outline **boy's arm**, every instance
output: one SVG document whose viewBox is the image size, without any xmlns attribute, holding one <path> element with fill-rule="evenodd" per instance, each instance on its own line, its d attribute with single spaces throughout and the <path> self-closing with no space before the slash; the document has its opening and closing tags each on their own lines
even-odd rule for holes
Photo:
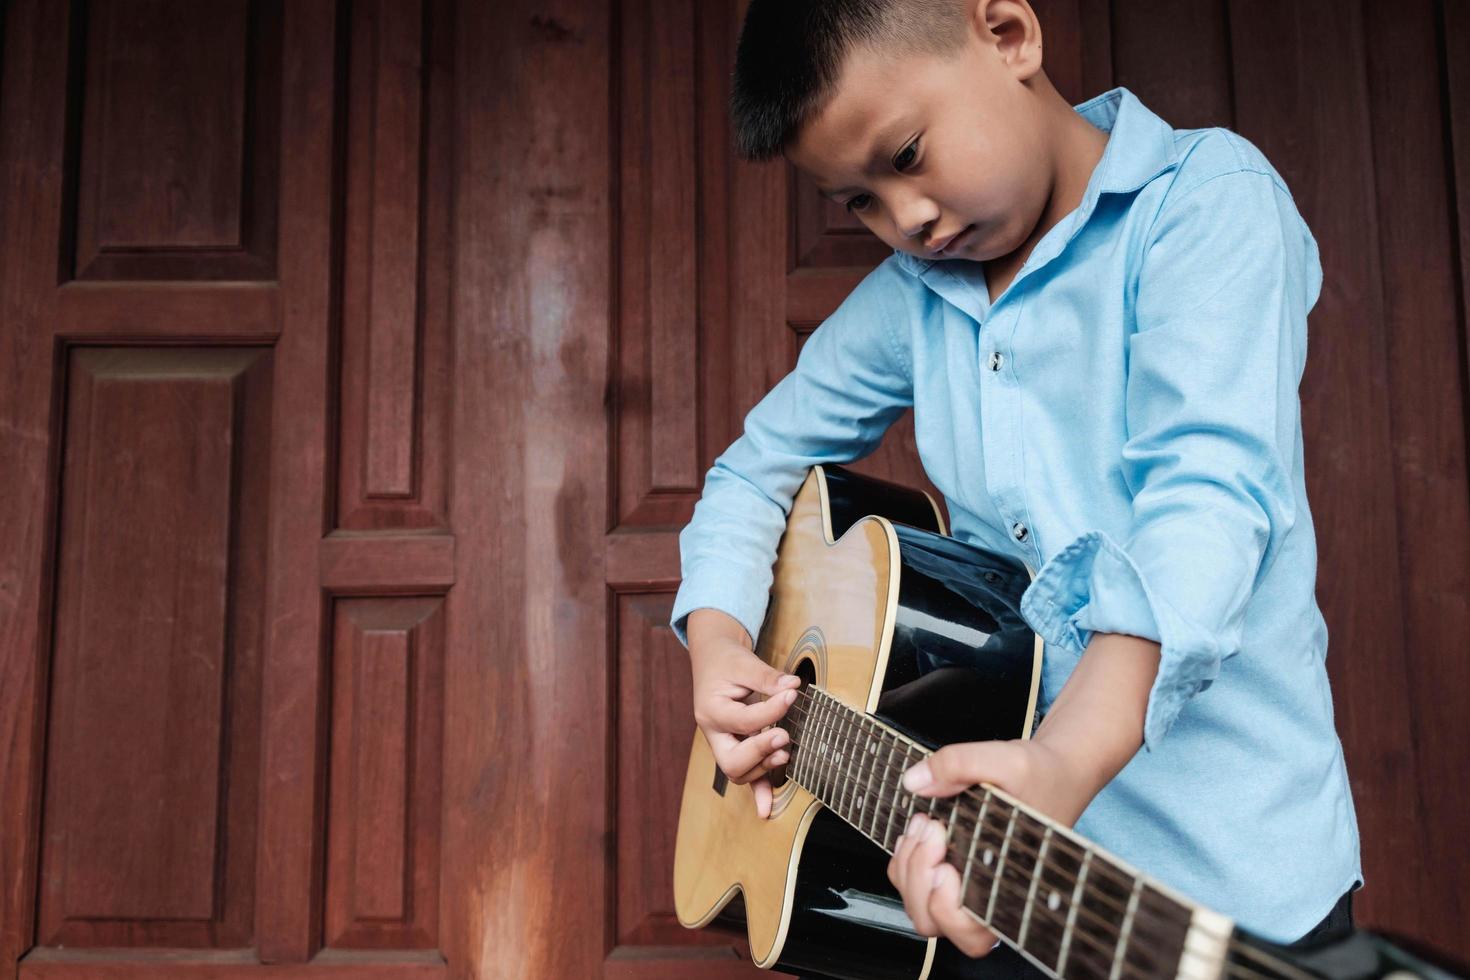
<svg viewBox="0 0 1470 980">
<path fill-rule="evenodd" d="M 1188 699 L 1211 685 L 1223 660 L 1240 652 L 1247 604 L 1298 518 L 1294 471 L 1301 448 L 1299 386 L 1305 364 L 1307 315 L 1321 291 L 1321 269 L 1315 242 L 1287 192 L 1266 171 L 1237 169 L 1172 193 L 1155 220 L 1139 271 L 1135 305 L 1136 331 L 1129 339 L 1124 443 L 1120 468 L 1133 498 L 1131 533 L 1120 543 L 1102 529 L 1089 530 L 1058 551 L 1042 568 L 1022 599 L 1021 613 L 1049 643 L 1077 652 L 1095 631 L 1151 638 L 1162 645 L 1158 672 L 1150 691 L 1143 732 L 1146 749 L 1161 740 Z"/>
<path fill-rule="evenodd" d="M 872 453 L 889 426 L 913 400 L 908 351 L 911 300 L 918 284 L 890 258 L 871 271 L 807 340 L 794 368 L 745 416 L 743 433 L 713 463 L 689 524 L 679 533 L 682 579 L 671 615 L 671 626 L 681 643 L 689 647 L 688 616 L 694 609 L 719 609 L 740 624 L 753 642 L 764 619 L 776 550 L 793 498 L 813 464 L 850 461 Z"/>
</svg>

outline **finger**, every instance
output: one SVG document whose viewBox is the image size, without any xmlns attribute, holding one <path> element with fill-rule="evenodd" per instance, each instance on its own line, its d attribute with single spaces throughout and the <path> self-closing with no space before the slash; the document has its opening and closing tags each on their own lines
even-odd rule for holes
<svg viewBox="0 0 1470 980">
<path fill-rule="evenodd" d="M 901 891 L 908 860 L 916 841 L 910 829 L 913 825 L 913 820 L 895 842 L 893 855 L 888 864 L 888 878 L 895 889 Z"/>
<path fill-rule="evenodd" d="M 962 907 L 960 897 L 961 875 L 953 866 L 942 862 L 934 871 L 928 910 L 939 931 L 969 957 L 980 957 L 990 953 L 996 936 Z"/>
<path fill-rule="evenodd" d="M 741 778 L 756 768 L 768 756 L 789 744 L 789 734 L 783 729 L 777 728 L 741 739 L 731 734 L 722 732 L 716 734 L 709 742 L 719 768 L 733 781 L 740 783 L 749 780 Z"/>
<path fill-rule="evenodd" d="M 796 697 L 795 690 L 787 690 L 772 697 L 748 704 L 731 697 L 716 697 L 707 708 L 711 725 L 722 731 L 740 734 L 750 734 L 774 724 L 782 718 Z"/>
<path fill-rule="evenodd" d="M 942 825 L 937 821 L 917 815 L 915 835 L 918 839 L 908 858 L 902 889 L 905 900 L 905 907 L 919 934 L 927 936 L 937 936 L 938 930 L 929 910 L 935 868 L 942 860 L 944 849 L 944 837 Z"/>
<path fill-rule="evenodd" d="M 750 783 L 765 776 L 773 769 L 785 764 L 789 758 L 788 750 L 782 749 L 773 753 L 751 770 L 731 779 L 732 783 L 739 785 Z"/>
<path fill-rule="evenodd" d="M 1007 742 L 956 743 L 940 748 L 905 772 L 902 783 L 909 792 L 928 797 L 950 796 L 984 780 L 1003 786 L 1017 782 L 1019 756 Z"/>
<path fill-rule="evenodd" d="M 784 673 L 756 657 L 740 658 L 735 680 L 752 690 L 773 696 L 784 691 L 797 688 L 801 679 L 794 674 Z"/>
<path fill-rule="evenodd" d="M 757 780 L 752 787 L 754 795 L 757 814 L 761 819 L 769 818 L 772 807 L 773 791 L 769 780 L 763 778 Z"/>
</svg>

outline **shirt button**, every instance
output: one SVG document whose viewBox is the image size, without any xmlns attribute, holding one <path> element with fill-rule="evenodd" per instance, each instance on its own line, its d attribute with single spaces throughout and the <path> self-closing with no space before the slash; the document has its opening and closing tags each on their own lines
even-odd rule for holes
<svg viewBox="0 0 1470 980">
<path fill-rule="evenodd" d="M 1012 534 L 1018 542 L 1024 542 L 1028 536 L 1028 529 L 1023 523 L 1017 522 L 1012 526 Z"/>
<path fill-rule="evenodd" d="M 1003 355 L 997 351 L 993 351 L 990 356 L 989 361 L 989 366 L 992 371 L 999 371 L 1004 361 Z"/>
</svg>

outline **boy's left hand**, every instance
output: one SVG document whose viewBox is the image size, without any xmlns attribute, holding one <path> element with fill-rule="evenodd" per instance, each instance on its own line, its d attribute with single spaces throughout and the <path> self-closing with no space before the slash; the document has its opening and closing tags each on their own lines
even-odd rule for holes
<svg viewBox="0 0 1470 980">
<path fill-rule="evenodd" d="M 1038 737 L 1028 740 L 958 743 L 943 747 L 905 772 L 904 787 L 921 797 L 949 797 L 980 782 L 990 783 L 1070 828 L 1094 796 L 1096 780 L 1076 770 L 1065 754 Z M 927 936 L 944 935 L 969 957 L 986 956 L 997 941 L 996 936 L 961 907 L 959 871 L 946 861 L 944 822 L 917 813 L 897 841 L 888 868 L 888 877 L 902 895 L 905 909 L 919 934 Z"/>
</svg>

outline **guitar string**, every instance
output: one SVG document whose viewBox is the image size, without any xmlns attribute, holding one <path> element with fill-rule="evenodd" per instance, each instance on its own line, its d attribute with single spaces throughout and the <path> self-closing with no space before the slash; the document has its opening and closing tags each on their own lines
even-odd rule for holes
<svg viewBox="0 0 1470 980">
<path fill-rule="evenodd" d="M 1032 900 L 1029 886 L 1019 885 L 1006 878 L 1003 871 L 999 877 L 992 874 L 989 880 L 992 889 L 1007 889 L 1013 892 L 1024 895 L 1032 906 L 1033 915 L 1039 913 L 1054 924 L 1065 924 L 1065 917 L 1058 917 L 1048 906 L 1045 912 Z M 1085 916 L 1103 927 L 1103 931 L 1115 934 L 1104 938 L 1112 939 L 1115 952 L 1117 946 L 1121 944 L 1121 936 L 1118 932 L 1118 923 L 1097 914 L 1084 903 L 1076 906 L 1080 917 Z M 1158 934 L 1150 927 L 1142 931 L 1139 927 L 1139 919 L 1135 918 L 1128 949 L 1143 952 L 1151 952 L 1147 947 L 1156 945 L 1155 941 L 1147 937 L 1149 933 Z M 1140 911 L 1167 925 L 1178 927 L 1182 925 L 1187 927 L 1187 923 L 1170 922 L 1153 909 L 1143 908 Z M 1080 937 L 1106 955 L 1107 949 L 1100 945 L 1100 941 L 1084 932 L 1074 933 L 1074 938 Z M 1028 846 L 1020 838 L 1012 838 L 1011 848 L 1023 851 L 1035 857 L 1036 851 Z M 1064 884 L 1075 884 L 1075 878 L 1062 874 L 1055 865 L 1049 865 L 1043 862 L 1042 869 L 1050 867 L 1055 872 L 1054 877 L 1066 877 Z M 1118 911 L 1123 911 L 1123 907 L 1111 902 L 1107 896 L 1096 893 L 1090 893 L 1092 898 L 1101 898 Z M 983 888 L 987 882 L 981 879 L 972 879 L 970 883 Z M 867 800 L 875 800 L 875 794 L 866 791 L 864 795 Z M 1140 946 L 1134 942 L 1135 938 L 1143 942 L 1148 946 Z M 1155 962 L 1154 958 L 1150 956 L 1150 962 Z M 1033 874 L 1036 865 L 1033 861 Z M 947 848 L 946 857 L 950 856 Z M 993 826 L 989 829 L 1000 829 Z"/>
<path fill-rule="evenodd" d="M 1116 922 L 1097 915 L 1084 904 L 1077 904 L 1079 916 L 1073 923 L 1067 964 L 1081 960 L 1104 973 L 1109 973 L 1120 946 L 1125 946 L 1124 960 L 1119 966 L 1120 975 L 1129 975 L 1145 980 L 1153 980 L 1166 975 L 1155 969 L 1167 965 L 1155 953 L 1160 948 L 1172 959 L 1174 968 L 1182 958 L 1185 936 L 1179 936 L 1171 942 L 1159 943 L 1148 937 L 1153 929 L 1139 930 L 1137 918 L 1126 946 L 1115 936 Z M 1068 934 L 1066 915 L 1045 905 L 1036 904 L 1029 887 L 1007 878 L 1002 871 L 1000 876 L 990 878 L 990 887 L 1000 892 L 1008 892 L 1023 903 L 1016 915 L 1024 914 L 1025 905 L 1030 905 L 1033 923 L 1039 918 L 1055 926 L 1061 926 L 1063 938 Z M 1095 936 L 1077 927 L 1084 916 L 1099 924 L 1109 935 Z M 986 920 L 962 901 L 962 905 L 993 930 L 1010 931 L 991 920 Z M 1038 953 L 1024 944 L 1016 943 L 1016 938 L 1007 934 L 1006 938 L 1033 955 Z M 984 889 L 987 882 L 972 878 L 971 885 Z M 1077 956 L 1084 948 L 1099 955 Z M 1144 963 L 1130 962 L 1130 958 L 1143 959 Z"/>
<path fill-rule="evenodd" d="M 867 785 L 860 788 L 853 784 L 854 795 L 848 802 L 854 802 L 860 793 L 865 801 L 872 801 L 875 805 L 875 811 L 881 813 L 878 808 L 885 807 L 889 810 L 883 844 L 884 849 L 888 850 L 886 838 L 892 827 L 892 816 L 900 810 L 888 803 L 889 787 L 886 778 L 880 784 L 878 793 L 873 792 L 871 786 Z M 944 818 L 930 811 L 936 820 L 957 822 L 957 817 L 971 817 L 970 829 L 974 832 L 983 833 L 981 826 L 975 819 L 977 812 L 960 806 L 952 806 L 949 818 Z M 1042 860 L 1039 865 L 1041 871 L 1051 870 L 1053 879 L 1061 879 L 1062 886 L 1075 885 L 1076 879 L 1074 875 L 1064 870 L 1054 863 Z M 1084 852 L 1075 850 L 1071 841 L 1064 836 L 1059 836 L 1052 839 L 1052 845 L 1059 844 L 1075 858 L 1080 858 Z M 1123 880 L 1116 877 L 1122 872 L 1115 872 L 1105 864 L 1090 866 L 1089 874 L 1096 876 L 1098 870 L 1113 876 L 1115 885 L 1122 884 Z M 1123 912 L 1125 907 L 1115 902 L 1107 895 L 1094 892 L 1089 893 L 1089 897 L 1100 900 L 1111 907 L 1114 911 Z M 1033 857 L 1037 856 L 1037 851 L 1019 838 L 1012 838 L 1010 848 L 1016 848 Z M 1146 912 L 1159 921 L 1176 926 L 1184 924 L 1176 921 L 1171 921 L 1156 909 L 1145 908 Z M 986 828 L 998 832 L 1001 828 L 992 824 L 987 815 Z M 1130 891 L 1134 885 L 1133 880 L 1128 880 L 1121 890 Z M 1009 814 L 1000 814 L 1000 819 L 1004 822 Z M 1037 869 L 1038 863 L 1033 861 L 1033 875 Z M 896 784 L 893 788 L 895 793 L 901 792 Z M 907 794 L 914 800 L 921 799 L 911 794 Z M 1083 910 L 1084 906 L 1079 906 L 1079 910 Z M 968 792 L 973 795 L 973 789 Z M 1092 910 L 1086 910 L 1090 915 Z"/>
<path fill-rule="evenodd" d="M 1311 976 L 1263 952 L 1238 942 L 1233 935 L 1224 936 L 1201 926 L 1195 926 L 1203 933 L 1225 939 L 1233 951 L 1257 961 L 1268 969 L 1272 969 L 1289 977 L 1312 980 Z M 845 726 L 840 733 L 835 730 L 830 733 L 835 736 L 840 734 L 847 743 L 846 747 L 855 749 L 859 747 L 846 736 L 852 735 L 867 736 L 879 735 L 880 740 L 887 730 L 870 731 L 856 715 L 854 709 L 837 700 L 820 688 L 813 688 L 834 706 L 851 716 L 851 720 L 857 721 L 859 727 Z M 866 784 L 861 789 L 864 799 L 873 801 L 876 806 L 889 806 L 890 818 L 886 825 L 884 850 L 887 851 L 886 834 L 891 828 L 891 817 L 898 810 L 887 803 L 887 781 L 885 777 L 880 784 L 881 795 L 872 792 L 870 785 Z M 1133 882 L 1121 877 L 1124 873 L 1103 864 L 1089 866 L 1089 876 L 1101 871 L 1114 879 L 1113 884 L 1119 884 L 1127 880 L 1127 889 L 1133 888 Z M 1079 851 L 1071 840 L 1064 836 L 1052 837 L 1052 847 L 1060 843 L 1075 859 L 1088 852 L 1085 848 Z M 1051 863 L 1043 861 L 1039 863 L 1043 871 L 1049 869 L 1066 884 L 1075 884 L 1076 877 Z M 949 821 L 958 816 L 972 817 L 971 830 L 980 833 L 980 824 L 975 819 L 978 812 L 961 807 L 953 807 Z M 1170 920 L 1154 908 L 1142 908 L 1136 911 L 1143 911 L 1158 922 L 1177 927 L 1186 924 Z M 1078 905 L 1078 911 L 1111 928 L 1115 928 L 1115 924 L 1097 915 L 1084 905 Z M 1018 844 L 1026 854 L 1036 857 L 1037 851 L 1018 838 L 1012 838 L 1010 847 L 1015 848 Z M 1123 907 L 1107 896 L 1099 893 L 1088 893 L 1094 898 L 1099 898 L 1116 911 L 1124 911 Z M 1237 975 L 1263 976 L 1245 968 L 1227 963 L 1227 970 L 1234 970 Z M 908 761 L 915 761 L 910 754 L 910 745 L 896 739 L 892 745 L 903 747 Z M 794 709 L 799 710 L 802 717 L 807 714 L 807 706 L 796 702 L 788 710 L 788 714 Z M 817 702 L 816 698 L 808 694 L 804 688 L 800 693 L 807 696 L 808 701 Z M 849 719 L 834 714 L 834 721 L 841 723 Z M 1132 933 L 1137 935 L 1139 919 L 1135 918 Z M 1017 811 L 1033 820 L 1038 819 L 1024 810 Z M 993 830 L 1001 829 L 990 824 L 987 813 L 986 827 Z M 839 772 L 835 774 L 844 779 L 850 778 L 848 773 Z M 964 794 L 974 797 L 976 788 L 971 788 Z M 896 793 L 905 793 L 898 784 L 894 788 Z M 819 702 L 810 708 L 813 712 L 821 707 Z M 1013 806 L 1002 799 L 1002 804 L 1008 807 Z M 834 774 L 830 771 L 825 774 L 829 779 Z M 915 745 L 911 748 L 922 751 L 921 747 Z M 931 816 L 940 819 L 931 809 Z M 1007 882 L 1003 882 L 1009 887 L 1018 888 Z M 792 748 L 798 744 L 793 737 Z M 907 794 L 913 799 L 920 799 L 912 794 Z M 1034 874 L 1037 862 L 1032 862 Z M 853 789 L 857 790 L 856 784 L 850 784 Z M 1186 911 L 1181 907 L 1175 906 L 1181 911 Z M 820 777 L 821 773 L 813 773 Z"/>
<path fill-rule="evenodd" d="M 1025 904 L 1031 905 L 1033 917 L 1039 915 L 1052 924 L 1063 926 L 1065 932 L 1066 915 L 1060 915 L 1048 905 L 1038 904 L 1031 894 L 1029 886 L 1022 885 L 1005 876 L 1003 870 L 998 877 L 992 873 L 988 879 L 972 877 L 967 885 L 966 892 L 973 888 L 1009 891 L 1024 900 L 1022 912 Z M 1080 939 L 1107 957 L 1109 964 L 1118 946 L 1122 945 L 1118 922 L 1098 914 L 1085 903 L 1077 903 L 1078 920 L 1087 919 L 1099 926 L 1104 935 L 1097 937 L 1080 930 L 1073 931 L 1073 941 Z M 1152 923 L 1135 918 L 1127 948 L 1131 952 L 1150 953 L 1157 942 L 1149 936 L 1157 934 Z M 1027 846 L 1019 838 L 1012 838 L 1011 851 L 1020 850 L 1034 856 L 1036 852 Z M 1170 922 L 1150 909 L 1139 909 L 1165 925 L 1181 926 L 1179 922 Z M 1107 896 L 1089 892 L 1089 898 L 1099 898 L 1121 912 L 1124 907 L 1114 904 Z M 1102 944 L 1108 941 L 1112 943 L 1112 951 Z M 1075 877 L 1064 884 L 1075 884 Z M 1153 956 L 1149 956 L 1149 962 L 1157 962 Z M 830 807 L 841 817 L 835 807 Z M 946 858 L 951 856 L 947 849 Z"/>
<path fill-rule="evenodd" d="M 1133 885 L 1133 878 L 1105 863 L 1092 868 L 1089 873 L 1091 874 L 1100 869 L 1113 876 L 1113 883 L 1122 885 L 1125 891 L 1131 889 Z M 891 813 L 896 811 L 887 801 L 888 792 L 887 778 L 881 777 L 882 781 L 880 785 L 882 796 L 873 793 L 869 787 L 865 785 L 861 790 L 867 798 L 873 800 L 878 806 L 888 806 Z M 1070 857 L 1080 859 L 1089 849 L 1084 848 L 1079 850 L 1074 843 L 1067 836 L 1058 836 L 1053 839 L 1053 846 L 1059 844 L 1066 849 Z M 974 818 L 979 811 L 961 807 L 950 816 L 962 815 Z M 818 687 L 816 690 L 823 693 L 833 704 L 848 712 L 853 710 L 825 693 Z M 858 745 L 845 738 L 848 733 L 843 731 L 844 740 L 848 743 L 844 746 L 854 750 L 854 755 L 862 754 Z M 909 754 L 908 745 L 903 742 L 895 741 L 893 745 L 903 747 L 908 761 L 913 762 L 919 761 Z M 977 796 L 976 792 L 979 787 L 972 787 L 960 793 L 960 798 Z M 905 794 L 916 799 L 921 799 L 905 790 L 900 791 L 898 786 L 893 786 L 895 793 Z M 797 702 L 788 711 L 801 708 L 804 714 L 805 706 Z M 1024 809 L 1020 811 L 1030 818 L 1041 822 L 1037 816 L 1027 813 Z M 864 729 L 853 730 L 853 734 L 868 734 Z M 984 799 L 977 798 L 974 802 L 981 803 Z M 892 767 L 888 766 L 888 771 L 892 773 Z M 941 800 L 944 798 L 930 798 L 936 800 Z M 916 744 L 915 749 L 922 751 Z M 931 808 L 930 815 L 934 814 Z"/>
<path fill-rule="evenodd" d="M 880 785 L 881 795 L 872 791 L 870 787 L 864 786 L 859 791 L 863 793 L 866 799 L 872 800 L 877 806 L 886 806 L 890 811 L 890 819 L 889 824 L 891 828 L 891 815 L 900 809 L 888 802 L 888 787 L 886 777 Z M 1105 863 L 1090 868 L 1089 875 L 1101 870 L 1113 877 L 1113 884 L 1122 885 L 1124 890 L 1130 890 L 1133 886 L 1133 880 L 1129 877 L 1122 877 L 1125 873 L 1115 870 Z M 1064 836 L 1053 837 L 1053 844 L 1060 844 L 1067 849 L 1069 857 L 1079 859 L 1086 853 L 1088 849 L 1078 850 L 1070 839 Z M 974 818 L 978 816 L 979 810 L 971 810 L 960 806 L 951 816 L 960 815 Z M 895 785 L 893 789 L 895 794 L 906 795 L 915 800 L 922 798 L 908 792 Z M 965 791 L 962 791 L 962 795 L 974 796 L 977 788 L 973 787 Z M 1048 865 L 1060 874 L 1065 874 L 1061 869 L 1053 865 Z M 1114 907 L 1121 911 L 1123 907 L 1115 904 Z M 937 802 L 944 798 L 930 798 Z M 856 745 L 850 745 L 846 747 L 857 749 Z M 909 762 L 918 761 L 909 756 Z M 847 710 L 852 710 L 846 706 L 841 706 Z M 884 846 L 886 851 L 887 847 L 885 838 Z M 796 744 L 793 736 L 793 748 Z M 793 705 L 792 710 L 799 706 Z M 929 815 L 933 815 L 932 808 Z M 1074 878 L 1068 879 L 1075 882 Z M 840 702 L 833 702 L 840 705 Z M 1105 898 L 1108 896 L 1099 896 Z"/>
</svg>

